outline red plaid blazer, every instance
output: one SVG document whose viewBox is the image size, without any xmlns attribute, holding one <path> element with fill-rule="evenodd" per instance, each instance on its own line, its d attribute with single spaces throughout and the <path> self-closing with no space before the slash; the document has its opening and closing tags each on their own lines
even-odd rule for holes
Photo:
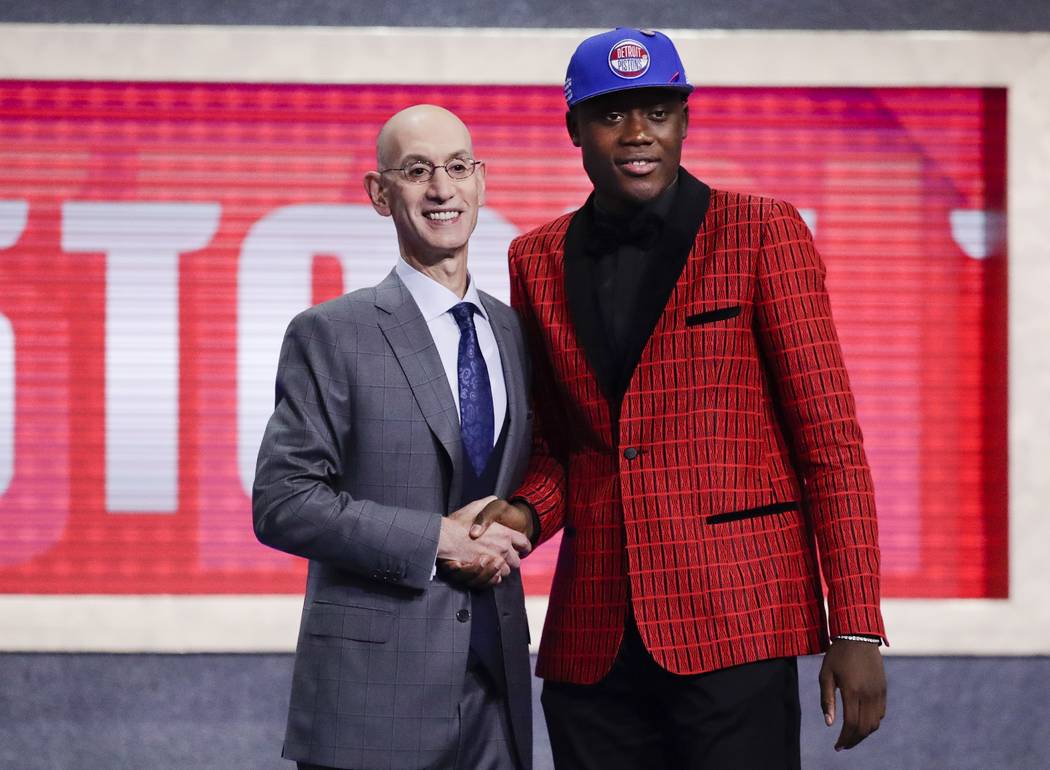
<svg viewBox="0 0 1050 770">
<path fill-rule="evenodd" d="M 885 635 L 880 611 L 879 554 L 872 482 L 824 283 L 825 269 L 806 226 L 792 205 L 771 199 L 712 190 L 693 248 L 644 349 L 622 402 L 617 444 L 607 400 L 577 338 L 566 299 L 564 261 L 570 213 L 515 239 L 510 249 L 511 297 L 526 329 L 534 362 L 535 446 L 528 477 L 516 494 L 530 503 L 539 515 L 541 541 L 564 530 L 536 672 L 553 680 L 592 684 L 609 671 L 622 638 L 629 596 L 642 639 L 657 662 L 672 673 L 692 674 L 773 657 L 815 653 L 826 647 L 829 632 Z M 824 606 L 818 562 L 827 586 L 828 615 Z"/>
</svg>

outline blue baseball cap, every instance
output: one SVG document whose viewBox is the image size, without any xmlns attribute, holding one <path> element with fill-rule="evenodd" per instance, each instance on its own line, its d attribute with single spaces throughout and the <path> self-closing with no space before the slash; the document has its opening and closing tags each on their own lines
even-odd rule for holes
<svg viewBox="0 0 1050 770">
<path fill-rule="evenodd" d="M 565 97 L 569 107 L 596 96 L 629 89 L 646 88 L 666 88 L 681 91 L 685 96 L 694 90 L 687 81 L 685 70 L 674 44 L 666 35 L 658 31 L 621 27 L 585 39 L 577 48 L 569 62 L 564 87 Z"/>
</svg>

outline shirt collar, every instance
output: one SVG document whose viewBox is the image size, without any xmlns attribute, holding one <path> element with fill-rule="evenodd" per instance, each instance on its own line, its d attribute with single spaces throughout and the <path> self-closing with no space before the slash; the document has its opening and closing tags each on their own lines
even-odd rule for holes
<svg viewBox="0 0 1050 770">
<path fill-rule="evenodd" d="M 467 291 L 462 299 L 446 287 L 408 264 L 403 258 L 399 258 L 395 266 L 395 271 L 412 296 L 425 320 L 430 322 L 447 313 L 460 302 L 466 302 L 472 304 L 483 318 L 488 319 L 488 314 L 480 299 L 479 293 L 469 273 Z"/>
</svg>

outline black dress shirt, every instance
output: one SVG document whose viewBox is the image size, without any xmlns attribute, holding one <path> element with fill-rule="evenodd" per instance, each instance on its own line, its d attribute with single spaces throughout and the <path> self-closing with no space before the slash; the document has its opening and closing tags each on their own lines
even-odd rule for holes
<svg viewBox="0 0 1050 770">
<path fill-rule="evenodd" d="M 630 216 L 615 215 L 605 211 L 595 202 L 594 207 L 594 235 L 589 249 L 592 260 L 593 289 L 601 321 L 616 368 L 623 376 L 632 329 L 638 322 L 637 313 L 639 297 L 652 287 L 648 286 L 653 264 L 661 258 L 660 237 L 678 189 L 677 179 L 664 192 Z"/>
</svg>

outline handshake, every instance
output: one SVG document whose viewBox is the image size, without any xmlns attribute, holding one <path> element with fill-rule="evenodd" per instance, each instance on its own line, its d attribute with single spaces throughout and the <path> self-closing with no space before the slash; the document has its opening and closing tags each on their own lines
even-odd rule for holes
<svg viewBox="0 0 1050 770">
<path fill-rule="evenodd" d="M 449 581 L 471 588 L 483 588 L 497 584 L 513 570 L 519 568 L 521 558 L 530 552 L 533 523 L 531 512 L 524 507 L 491 496 L 471 502 L 442 519 L 437 553 L 439 574 Z"/>
</svg>

